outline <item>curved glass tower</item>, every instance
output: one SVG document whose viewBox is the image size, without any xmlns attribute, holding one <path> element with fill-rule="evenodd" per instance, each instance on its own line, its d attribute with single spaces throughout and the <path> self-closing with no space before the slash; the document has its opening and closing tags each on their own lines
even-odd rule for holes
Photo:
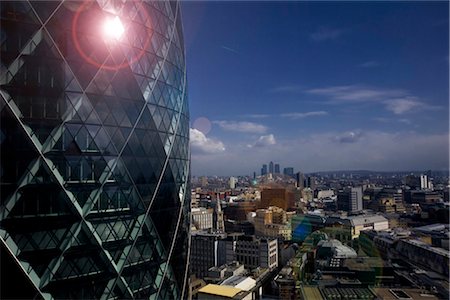
<svg viewBox="0 0 450 300">
<path fill-rule="evenodd" d="M 83 1 L 1 1 L 1 70 L 0 129 L 1 157 L 0 250 L 2 257 L 2 297 L 20 296 L 24 298 L 140 298 L 185 298 L 189 239 L 189 121 L 183 39 L 179 1 L 162 1 L 87 0 Z"/>
</svg>

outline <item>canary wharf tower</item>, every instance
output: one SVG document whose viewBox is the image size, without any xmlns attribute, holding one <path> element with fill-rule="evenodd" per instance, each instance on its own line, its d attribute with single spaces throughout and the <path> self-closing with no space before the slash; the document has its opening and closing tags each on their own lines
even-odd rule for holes
<svg viewBox="0 0 450 300">
<path fill-rule="evenodd" d="M 65 298 L 102 299 L 147 298 L 156 299 L 185 298 L 189 237 L 189 121 L 183 39 L 179 1 L 88 0 L 84 1 L 23 1 L 1 1 L 1 92 L 0 106 L 1 184 L 0 229 L 2 297 L 49 299 Z"/>
</svg>

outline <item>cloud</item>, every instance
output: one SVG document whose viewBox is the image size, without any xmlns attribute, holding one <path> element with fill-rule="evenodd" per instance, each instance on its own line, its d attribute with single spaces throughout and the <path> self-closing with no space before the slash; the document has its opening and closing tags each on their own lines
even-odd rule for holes
<svg viewBox="0 0 450 300">
<path fill-rule="evenodd" d="M 332 99 L 334 103 L 353 102 L 361 102 L 380 101 L 385 100 L 388 98 L 405 96 L 407 93 L 406 91 L 398 89 L 386 89 L 374 88 L 358 85 L 346 85 L 342 86 L 335 86 L 320 88 L 311 89 L 306 91 L 307 93 L 315 95 L 326 96 Z"/>
<path fill-rule="evenodd" d="M 380 66 L 380 63 L 376 61 L 369 61 L 365 62 L 357 66 L 364 68 L 371 68 Z"/>
<path fill-rule="evenodd" d="M 295 171 L 310 172 L 330 170 L 353 170 L 362 169 L 378 171 L 444 170 L 448 169 L 449 157 L 449 133 L 421 133 L 412 131 L 390 132 L 371 130 L 353 130 L 348 132 L 341 132 L 333 131 L 317 134 L 305 134 L 296 138 L 284 139 L 277 138 L 276 142 L 268 147 L 257 148 L 242 144 L 237 144 L 220 153 L 192 157 L 192 167 L 194 175 L 251 175 L 255 170 L 258 174 L 262 164 L 271 161 L 278 161 L 282 167 L 294 167 Z M 269 142 L 272 138 L 259 138 L 263 141 Z M 354 133 L 353 140 L 350 132 Z"/>
<path fill-rule="evenodd" d="M 345 31 L 346 30 L 335 28 L 331 28 L 323 26 L 319 28 L 314 32 L 310 34 L 311 39 L 317 42 L 325 41 L 330 40 L 335 40 L 339 38 Z"/>
<path fill-rule="evenodd" d="M 232 52 L 238 54 L 240 53 L 236 50 L 232 48 L 222 45 L 221 48 L 230 52 Z"/>
<path fill-rule="evenodd" d="M 311 89 L 307 90 L 306 93 L 330 98 L 329 104 L 362 103 L 366 103 L 370 102 L 383 104 L 386 110 L 398 115 L 421 110 L 435 110 L 441 108 L 438 106 L 430 105 L 420 100 L 407 91 L 400 89 L 387 89 L 363 86 L 361 85 L 345 85 L 341 86 L 335 86 Z"/>
<path fill-rule="evenodd" d="M 277 144 L 275 138 L 273 134 L 268 134 L 270 135 L 266 135 L 260 136 L 258 140 L 251 146 L 249 147 L 264 147 Z"/>
<path fill-rule="evenodd" d="M 247 114 L 242 116 L 244 117 L 258 119 L 267 118 L 271 116 L 268 114 Z"/>
<path fill-rule="evenodd" d="M 294 119 L 300 119 L 308 117 L 329 115 L 328 114 L 328 112 L 324 111 L 313 111 L 309 112 L 301 112 L 285 113 L 280 115 L 283 117 Z"/>
<path fill-rule="evenodd" d="M 221 141 L 206 137 L 204 133 L 196 129 L 190 128 L 190 143 L 193 154 L 210 154 L 219 153 L 225 151 L 224 145 Z"/>
<path fill-rule="evenodd" d="M 213 123 L 218 125 L 223 129 L 227 131 L 232 131 L 248 133 L 257 133 L 261 134 L 266 132 L 268 128 L 264 125 L 252 122 L 248 122 L 228 121 L 213 121 Z"/>
<path fill-rule="evenodd" d="M 334 137 L 334 140 L 339 143 L 355 143 L 359 141 L 363 135 L 361 131 L 357 130 L 358 131 L 349 131 Z"/>
<path fill-rule="evenodd" d="M 418 101 L 416 97 L 404 97 L 406 98 L 395 99 L 391 99 L 384 101 L 387 110 L 391 111 L 395 114 L 402 114 L 415 110 L 422 108 L 426 109 L 430 109 L 432 107 L 427 106 L 423 103 L 419 101 Z"/>
</svg>

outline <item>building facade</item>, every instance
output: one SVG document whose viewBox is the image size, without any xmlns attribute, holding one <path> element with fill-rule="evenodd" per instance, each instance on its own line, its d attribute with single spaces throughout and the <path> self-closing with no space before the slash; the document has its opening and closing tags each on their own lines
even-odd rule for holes
<svg viewBox="0 0 450 300">
<path fill-rule="evenodd" d="M 214 227 L 213 222 L 213 218 L 214 210 L 211 208 L 207 209 L 203 207 L 199 207 L 201 208 L 192 208 L 191 212 L 192 222 L 192 226 L 195 226 L 196 231 L 197 230 L 204 230 L 213 229 Z"/>
<path fill-rule="evenodd" d="M 338 191 L 337 200 L 337 204 L 338 210 L 341 210 L 349 212 L 354 212 L 359 211 L 363 209 L 362 194 L 362 187 L 347 187 L 342 190 Z"/>
<path fill-rule="evenodd" d="M 278 265 L 278 244 L 277 239 L 271 238 L 257 238 L 253 236 L 242 236 L 237 239 L 236 244 L 235 253 L 236 251 L 236 260 L 247 268 L 252 269 L 260 267 L 270 269 L 275 269 Z"/>
<path fill-rule="evenodd" d="M 1 167 L 0 238 L 2 262 L 11 267 L 7 276 L 2 276 L 2 296 L 8 298 L 23 290 L 30 291 L 20 298 L 183 298 L 185 290 L 189 249 L 189 117 L 187 97 L 184 47 L 179 1 L 65 1 L 1 1 L 1 26 L 2 30 L 0 91 L 1 149 Z"/>
</svg>

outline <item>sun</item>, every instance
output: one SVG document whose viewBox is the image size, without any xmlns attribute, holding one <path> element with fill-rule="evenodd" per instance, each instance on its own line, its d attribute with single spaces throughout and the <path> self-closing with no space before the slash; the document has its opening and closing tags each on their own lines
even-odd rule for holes
<svg viewBox="0 0 450 300">
<path fill-rule="evenodd" d="M 116 17 L 108 19 L 104 22 L 103 31 L 106 37 L 110 39 L 119 40 L 121 36 L 122 36 L 124 32 L 124 28 L 123 25 L 118 16 L 114 16 Z"/>
</svg>

